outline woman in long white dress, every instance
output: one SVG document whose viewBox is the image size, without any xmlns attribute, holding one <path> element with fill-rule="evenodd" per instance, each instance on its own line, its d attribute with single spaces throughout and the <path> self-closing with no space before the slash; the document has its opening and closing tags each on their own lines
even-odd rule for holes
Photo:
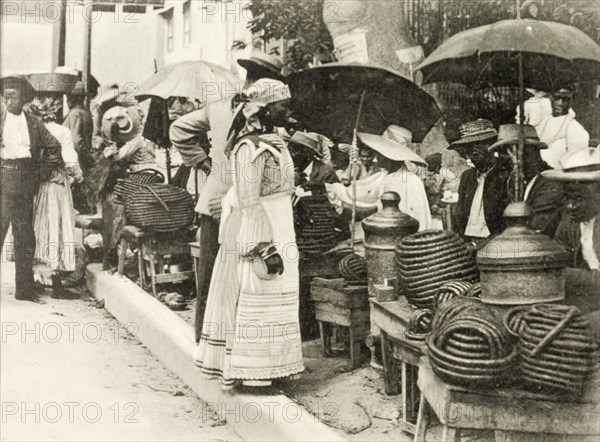
<svg viewBox="0 0 600 442">
<path fill-rule="evenodd" d="M 288 118 L 289 91 L 283 83 L 270 79 L 263 79 L 255 83 L 248 91 L 249 100 L 238 114 L 246 118 L 234 118 L 231 137 L 226 152 L 235 175 L 235 181 L 223 201 L 219 240 L 220 248 L 213 271 L 196 362 L 207 375 L 222 379 L 222 389 L 228 389 L 240 384 L 248 386 L 267 386 L 274 379 L 296 377 L 304 370 L 299 325 L 299 289 L 298 252 L 295 240 L 291 197 L 294 191 L 294 170 L 293 163 L 285 142 L 274 132 L 274 127 L 283 124 Z"/>
<path fill-rule="evenodd" d="M 62 99 L 55 97 L 36 97 L 29 107 L 30 112 L 39 117 L 53 136 L 60 142 L 62 148 L 61 152 L 65 167 L 53 170 L 49 178 L 41 182 L 34 205 L 34 229 L 36 237 L 36 251 L 34 256 L 35 260 L 48 266 L 53 272 L 53 297 L 64 297 L 59 279 L 61 274 L 73 272 L 76 268 L 75 255 L 75 215 L 72 198 L 71 183 L 76 182 L 81 182 L 83 178 L 70 130 L 56 123 L 57 115 Z"/>
</svg>

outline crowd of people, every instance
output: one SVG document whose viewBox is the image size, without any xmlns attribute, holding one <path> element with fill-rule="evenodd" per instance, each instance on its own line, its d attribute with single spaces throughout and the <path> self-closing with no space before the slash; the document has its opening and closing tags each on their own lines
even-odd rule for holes
<svg viewBox="0 0 600 442">
<path fill-rule="evenodd" d="M 453 205 L 452 226 L 475 250 L 505 228 L 504 210 L 514 198 L 513 150 L 523 129 L 525 137 L 524 159 L 525 199 L 531 209 L 530 228 L 563 242 L 574 254 L 567 274 L 569 291 L 590 309 L 597 310 L 600 245 L 600 223 L 594 221 L 600 212 L 600 150 L 589 145 L 589 134 L 577 121 L 571 106 L 573 88 L 563 85 L 547 97 L 537 92 L 525 105 L 525 127 L 505 123 L 497 129 L 488 119 L 465 121 L 460 127 L 460 137 L 448 146 L 471 166 L 464 172 L 443 161 L 442 151 L 422 159 L 412 142 L 411 130 L 393 124 L 383 133 L 357 133 L 357 162 L 352 158 L 354 147 L 302 129 L 302 121 L 293 120 L 290 109 L 291 95 L 278 58 L 261 52 L 239 62 L 247 71 L 243 92 L 230 99 L 197 105 L 177 99 L 169 101 L 170 141 L 183 160 L 179 173 L 184 187 L 192 169 L 203 175 L 196 208 L 199 218 L 200 262 L 195 325 L 197 348 L 196 363 L 206 375 L 222 378 L 223 387 L 270 385 L 274 379 L 295 379 L 303 370 L 300 317 L 301 289 L 298 257 L 310 252 L 300 247 L 298 221 L 319 222 L 300 212 L 302 198 L 319 196 L 329 205 L 336 222 L 328 225 L 337 241 L 362 239 L 361 219 L 378 210 L 382 193 L 392 191 L 400 196 L 399 209 L 419 221 L 419 230 L 433 229 L 438 204 Z M 142 136 L 145 115 L 138 106 L 112 106 L 96 121 L 84 104 L 86 90 L 79 82 L 66 99 L 70 110 L 62 122 L 62 97 L 36 94 L 24 77 L 2 78 L 2 140 L 0 166 L 2 174 L 2 243 L 11 224 L 15 242 L 16 298 L 42 303 L 32 270 L 34 259 L 51 267 L 58 282 L 75 267 L 66 254 L 66 244 L 74 243 L 74 213 L 100 213 L 106 270 L 115 263 L 117 239 L 124 224 L 123 206 L 114 203 L 115 181 L 131 172 L 151 168 L 164 172 L 156 163 L 156 146 Z M 49 260 L 42 255 L 44 244 L 58 244 L 58 258 Z M 245 339 L 250 327 L 263 331 L 254 339 Z M 358 215 L 351 226 L 353 205 Z"/>
</svg>

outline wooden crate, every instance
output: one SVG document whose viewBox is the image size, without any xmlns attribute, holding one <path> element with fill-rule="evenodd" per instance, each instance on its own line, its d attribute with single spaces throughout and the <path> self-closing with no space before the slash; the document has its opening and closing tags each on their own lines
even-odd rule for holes
<svg viewBox="0 0 600 442">
<path fill-rule="evenodd" d="M 326 357 L 331 355 L 331 340 L 323 324 L 334 324 L 339 326 L 348 327 L 350 338 L 350 352 L 352 367 L 357 369 L 361 364 L 361 344 L 368 335 L 370 327 L 368 292 L 368 285 L 352 285 L 342 279 L 334 279 L 314 278 L 311 285 L 311 299 L 315 304 L 315 316 L 319 324 L 319 328 L 323 353 Z"/>
</svg>

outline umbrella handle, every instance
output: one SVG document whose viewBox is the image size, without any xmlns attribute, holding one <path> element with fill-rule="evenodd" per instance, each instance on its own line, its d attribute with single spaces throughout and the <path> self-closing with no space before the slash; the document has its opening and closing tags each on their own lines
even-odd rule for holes
<svg viewBox="0 0 600 442">
<path fill-rule="evenodd" d="M 354 253 L 355 238 L 356 212 L 356 194 L 358 170 L 357 137 L 357 131 L 355 128 L 354 132 L 352 146 L 350 153 L 351 161 L 351 169 L 352 191 L 352 209 L 351 232 L 351 248 Z"/>
<path fill-rule="evenodd" d="M 358 172 L 357 163 L 358 165 L 358 143 L 357 134 L 363 107 L 366 90 L 363 90 L 361 94 L 353 135 L 352 147 L 350 151 L 351 165 L 351 176 L 353 192 L 352 203 L 351 239 L 351 248 L 354 253 L 355 233 L 356 209 L 356 183 Z"/>
</svg>

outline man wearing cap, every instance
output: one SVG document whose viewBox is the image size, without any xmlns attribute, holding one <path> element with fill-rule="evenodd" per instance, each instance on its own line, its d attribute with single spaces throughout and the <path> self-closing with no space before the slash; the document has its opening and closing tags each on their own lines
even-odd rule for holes
<svg viewBox="0 0 600 442">
<path fill-rule="evenodd" d="M 33 226 L 33 200 L 37 190 L 39 179 L 48 178 L 53 166 L 62 166 L 61 146 L 39 119 L 23 112 L 24 104 L 34 98 L 35 91 L 29 82 L 22 76 L 11 76 L 0 79 L 2 98 L 0 105 L 0 148 L 1 198 L 0 215 L 1 219 L 0 250 L 3 245 L 8 228 L 12 224 L 14 240 L 16 299 L 44 303 L 36 292 L 32 268 L 36 242 Z"/>
<path fill-rule="evenodd" d="M 560 221 L 562 208 L 564 207 L 564 194 L 560 181 L 550 180 L 542 176 L 542 172 L 552 169 L 542 158 L 541 153 L 548 146 L 539 140 L 535 128 L 531 125 L 523 125 L 523 132 L 525 147 L 523 161 L 523 169 L 525 185 L 524 199 L 531 209 L 532 214 L 529 220 L 529 226 L 533 229 L 548 236 L 553 237 Z M 500 125 L 498 141 L 490 147 L 490 152 L 504 150 L 516 161 L 515 153 L 508 147 L 513 146 L 513 150 L 518 144 L 520 128 L 519 124 Z M 509 182 L 509 189 L 513 189 L 514 175 Z"/>
<path fill-rule="evenodd" d="M 325 147 L 316 133 L 297 132 L 289 139 L 289 147 L 294 163 L 298 178 L 296 185 L 309 183 L 318 185 L 340 182 L 332 166 L 324 162 L 325 152 L 323 151 Z"/>
<path fill-rule="evenodd" d="M 476 245 L 480 243 L 491 235 L 499 234 L 504 228 L 503 212 L 509 202 L 509 195 L 507 191 L 508 168 L 487 149 L 496 141 L 498 135 L 490 120 L 480 119 L 460 125 L 461 138 L 450 145 L 449 149 L 464 149 L 467 157 L 475 167 L 464 172 L 458 190 L 459 198 L 456 208 L 454 223 L 458 232 Z"/>
<path fill-rule="evenodd" d="M 202 310 L 204 303 L 200 301 L 207 298 L 214 263 L 219 249 L 218 238 L 221 201 L 232 183 L 225 150 L 233 117 L 233 106 L 236 100 L 227 100 L 221 99 L 198 110 L 185 115 L 175 121 L 170 127 L 170 138 L 173 145 L 179 152 L 186 166 L 199 168 L 205 172 L 206 179 L 195 210 L 200 214 L 200 240 L 201 257 L 198 286 L 202 290 L 197 295 L 197 303 L 195 329 L 197 342 L 199 342 L 204 313 Z M 247 70 L 244 91 L 261 78 L 280 80 L 283 64 L 275 57 L 267 54 L 257 53 L 249 59 L 238 60 L 239 64 Z M 211 142 L 210 158 L 199 141 L 201 133 L 208 134 Z"/>
<path fill-rule="evenodd" d="M 572 253 L 572 261 L 566 270 L 566 280 L 567 302 L 578 306 L 583 311 L 596 311 L 600 309 L 600 171 L 600 150 L 593 148 L 586 148 L 570 153 L 560 161 L 561 168 L 557 170 L 549 170 L 541 173 L 546 179 L 559 181 L 563 183 L 566 197 L 566 204 L 564 213 L 555 235 L 555 239 L 568 246 Z"/>
<path fill-rule="evenodd" d="M 581 149 L 589 147 L 589 134 L 578 121 L 575 120 L 575 114 L 571 107 L 574 92 L 572 87 L 568 86 L 561 86 L 551 95 L 552 114 L 546 118 L 536 127 L 540 140 L 548 145 L 548 149 L 545 149 L 542 153 L 542 158 L 553 168 L 560 168 L 559 160 L 568 153 Z"/>
<path fill-rule="evenodd" d="M 85 91 L 83 82 L 78 81 L 67 99 L 69 107 L 69 112 L 64 121 L 63 126 L 69 129 L 73 140 L 83 174 L 86 187 L 78 186 L 74 186 L 74 203 L 75 207 L 78 211 L 88 213 L 94 208 L 93 199 L 91 195 L 94 187 L 90 180 L 90 173 L 96 163 L 92 153 L 92 136 L 94 129 L 91 112 L 85 108 L 84 104 L 85 98 Z M 84 194 L 86 189 L 89 195 Z"/>
</svg>

